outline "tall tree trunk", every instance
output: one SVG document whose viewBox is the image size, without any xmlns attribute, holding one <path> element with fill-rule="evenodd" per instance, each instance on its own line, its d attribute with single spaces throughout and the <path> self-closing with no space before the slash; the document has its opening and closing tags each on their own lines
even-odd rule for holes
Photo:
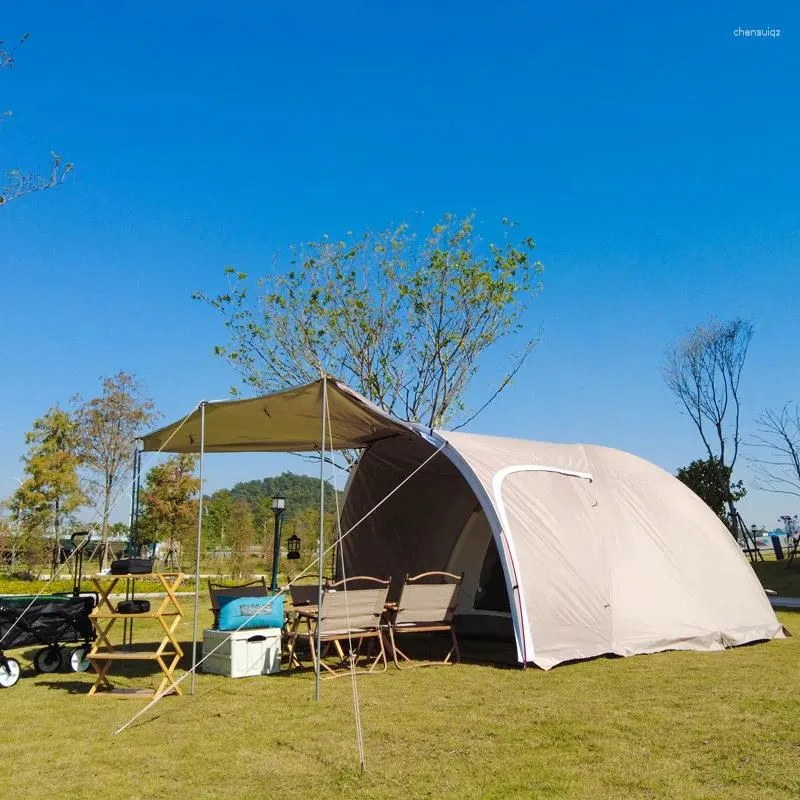
<svg viewBox="0 0 800 800">
<path fill-rule="evenodd" d="M 738 542 L 741 538 L 746 542 L 744 539 L 746 533 L 740 530 L 738 515 L 733 499 L 729 499 L 727 503 L 728 505 L 730 520 L 730 529 L 731 533 Z"/>
<path fill-rule="evenodd" d="M 104 493 L 104 500 L 101 533 L 101 542 L 99 550 L 99 571 L 102 572 L 107 557 L 108 541 L 108 533 L 109 527 L 108 520 L 110 511 L 111 499 L 111 484 L 107 477 L 105 482 Z"/>
<path fill-rule="evenodd" d="M 61 528 L 60 521 L 60 499 L 56 495 L 54 507 L 54 540 L 51 563 L 51 577 L 55 576 L 58 566 L 58 560 L 57 555 L 60 549 Z"/>
</svg>

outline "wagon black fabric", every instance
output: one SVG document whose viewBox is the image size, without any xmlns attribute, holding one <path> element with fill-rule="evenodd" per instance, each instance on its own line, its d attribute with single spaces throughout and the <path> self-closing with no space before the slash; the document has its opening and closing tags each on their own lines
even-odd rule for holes
<svg viewBox="0 0 800 800">
<path fill-rule="evenodd" d="M 94 639 L 94 631 L 89 615 L 95 604 L 95 596 L 87 595 L 75 597 L 68 595 L 44 595 L 34 601 L 30 608 L 25 612 L 31 601 L 31 597 L 0 597 L 0 638 L 4 637 L 1 648 L 6 649 L 34 645 L 48 645 L 56 643 L 87 642 Z"/>
</svg>

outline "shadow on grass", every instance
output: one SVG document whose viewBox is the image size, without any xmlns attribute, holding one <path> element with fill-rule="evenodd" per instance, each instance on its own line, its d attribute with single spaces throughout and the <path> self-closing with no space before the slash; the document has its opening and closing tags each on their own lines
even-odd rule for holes
<svg viewBox="0 0 800 800">
<path fill-rule="evenodd" d="M 90 689 L 92 684 L 88 682 L 70 681 L 42 680 L 41 679 L 34 682 L 34 686 L 41 686 L 51 690 L 60 690 L 70 694 L 76 695 L 78 694 L 87 695 Z"/>
</svg>

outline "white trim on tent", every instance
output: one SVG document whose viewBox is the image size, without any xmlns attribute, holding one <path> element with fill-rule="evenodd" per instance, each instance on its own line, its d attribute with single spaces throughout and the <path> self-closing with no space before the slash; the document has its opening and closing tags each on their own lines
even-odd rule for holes
<svg viewBox="0 0 800 800">
<path fill-rule="evenodd" d="M 426 440 L 435 445 L 445 444 L 443 452 L 459 471 L 470 487 L 484 510 L 498 551 L 499 559 L 503 569 L 509 601 L 517 651 L 518 661 L 524 665 L 533 661 L 532 640 L 528 629 L 524 623 L 522 595 L 516 577 L 519 573 L 516 555 L 508 545 L 496 507 L 491 497 L 468 463 L 455 446 L 447 441 L 446 434 L 433 431 L 424 433 L 420 431 Z"/>
</svg>

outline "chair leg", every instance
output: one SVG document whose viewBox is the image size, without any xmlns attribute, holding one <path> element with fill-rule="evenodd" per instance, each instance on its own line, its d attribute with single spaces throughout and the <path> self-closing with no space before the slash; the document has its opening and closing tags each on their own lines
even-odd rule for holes
<svg viewBox="0 0 800 800">
<path fill-rule="evenodd" d="M 454 627 L 451 627 L 450 631 L 453 642 L 454 651 L 455 655 L 455 662 L 459 664 L 461 660 L 461 656 Z"/>
<path fill-rule="evenodd" d="M 317 668 L 317 660 L 321 664 L 322 662 L 320 657 L 318 660 L 315 644 L 315 636 L 309 636 L 309 644 L 311 652 L 312 664 L 316 672 Z"/>
<path fill-rule="evenodd" d="M 383 667 L 380 671 L 385 672 L 388 667 L 386 652 L 381 631 L 379 630 L 366 636 L 361 635 L 353 640 L 353 646 L 344 661 L 348 666 L 344 669 L 333 669 L 323 662 L 322 666 L 329 674 L 324 677 L 327 679 L 344 677 L 350 674 L 350 669 L 355 669 L 357 675 L 376 674 L 379 663 L 383 662 Z M 362 668 L 358 669 L 358 661 L 361 656 L 361 649 L 365 640 L 378 639 L 378 650 L 374 657 L 370 654 L 365 654 L 365 658 L 369 659 Z"/>
<path fill-rule="evenodd" d="M 289 662 L 288 669 L 292 669 L 294 667 L 301 668 L 302 665 L 296 651 L 297 641 L 302 636 L 299 631 L 299 627 L 301 623 L 301 619 L 298 615 L 294 621 L 289 633 L 287 646 Z M 304 637 L 312 641 L 311 631 L 312 629 L 309 621 L 305 620 L 307 637 Z"/>
<path fill-rule="evenodd" d="M 450 661 L 451 656 L 455 655 L 455 662 L 460 662 L 460 653 L 454 629 L 451 626 L 450 631 L 452 645 L 441 664 L 450 664 L 455 663 Z"/>
<path fill-rule="evenodd" d="M 415 662 L 402 651 L 397 645 L 392 628 L 390 627 L 390 633 L 394 662 L 398 669 L 402 669 L 397 657 L 398 655 L 406 662 L 408 666 L 416 668 L 426 666 L 451 665 L 456 662 L 460 662 L 460 653 L 454 629 L 451 627 L 449 630 L 452 642 L 453 643 L 441 662 L 432 660 L 420 662 Z M 456 657 L 451 661 L 452 656 Z M 432 648 L 432 643 L 429 643 Z M 432 656 L 432 649 L 430 652 Z"/>
<path fill-rule="evenodd" d="M 387 626 L 388 631 L 390 646 L 393 660 L 394 664 L 397 669 L 401 669 L 400 665 L 397 658 L 397 648 L 393 632 L 393 627 L 390 625 Z"/>
<path fill-rule="evenodd" d="M 390 635 L 392 647 L 393 660 L 397 669 L 403 669 L 397 657 L 399 655 L 407 664 L 407 666 L 414 667 L 419 666 L 412 661 L 398 646 L 395 638 L 393 629 L 390 626 Z"/>
<path fill-rule="evenodd" d="M 297 631 L 295 625 L 289 633 L 287 642 L 288 668 L 290 670 L 296 665 L 299 669 L 300 663 L 296 655 L 295 651 L 297 639 Z"/>
<path fill-rule="evenodd" d="M 368 670 L 371 674 L 375 669 L 380 661 L 384 662 L 382 672 L 385 672 L 388 666 L 382 634 L 379 628 L 376 636 L 371 638 L 377 638 L 378 641 L 379 651 Z"/>
</svg>

